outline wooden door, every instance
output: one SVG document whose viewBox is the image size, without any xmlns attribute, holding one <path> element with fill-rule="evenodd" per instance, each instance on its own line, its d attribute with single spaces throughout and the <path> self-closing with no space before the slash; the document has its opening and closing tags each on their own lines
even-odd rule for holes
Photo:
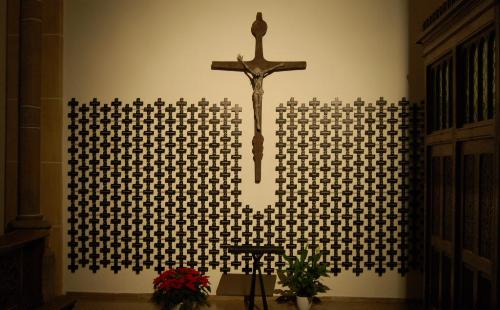
<svg viewBox="0 0 500 310">
<path fill-rule="evenodd" d="M 494 277 L 493 260 L 495 256 L 493 252 L 493 243 L 495 208 L 496 179 L 495 160 L 494 155 L 495 145 L 493 139 L 480 140 L 464 142 L 461 147 L 460 156 L 460 200 L 459 225 L 460 239 L 459 243 L 461 262 L 459 270 L 460 298 L 459 302 L 466 309 L 491 309 L 493 293 L 492 284 Z"/>
<path fill-rule="evenodd" d="M 454 197 L 455 189 L 455 159 L 453 155 L 454 148 L 453 144 L 442 144 L 430 147 L 428 162 L 428 203 L 427 222 L 429 226 L 430 243 L 428 261 L 429 283 L 428 288 L 430 307 L 436 309 L 452 309 L 454 284 L 455 249 L 454 245 L 455 241 L 454 233 L 455 229 L 455 201 Z"/>
<path fill-rule="evenodd" d="M 420 41 L 424 46 L 424 56 L 426 67 L 426 133 L 425 146 L 427 151 L 426 162 L 426 200 L 425 306 L 431 309 L 497 309 L 500 292 L 498 284 L 499 272 L 498 264 L 499 248 L 499 217 L 500 117 L 497 111 L 499 99 L 500 80 L 497 76 L 500 70 L 498 45 L 500 8 L 498 1 L 488 0 L 455 1 L 441 8 L 437 15 L 429 19 Z"/>
</svg>

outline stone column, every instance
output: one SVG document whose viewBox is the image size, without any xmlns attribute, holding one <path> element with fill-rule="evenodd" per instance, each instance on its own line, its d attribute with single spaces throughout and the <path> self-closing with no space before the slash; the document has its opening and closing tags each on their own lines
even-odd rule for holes
<svg viewBox="0 0 500 310">
<path fill-rule="evenodd" d="M 18 175 L 18 214 L 16 219 L 10 224 L 13 229 L 34 229 L 49 228 L 50 226 L 40 213 L 40 107 L 41 85 L 42 14 L 42 0 L 21 0 L 20 5 L 20 29 L 19 74 L 19 145 L 18 150 L 19 154 Z"/>
</svg>

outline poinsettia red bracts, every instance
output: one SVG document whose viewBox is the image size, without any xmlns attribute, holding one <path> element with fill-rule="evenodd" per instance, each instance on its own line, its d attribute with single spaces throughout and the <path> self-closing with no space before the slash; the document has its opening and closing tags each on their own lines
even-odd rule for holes
<svg viewBox="0 0 500 310">
<path fill-rule="evenodd" d="M 207 276 L 202 275 L 200 272 L 192 268 L 178 267 L 180 268 L 166 270 L 153 280 L 154 290 L 152 300 L 161 305 L 163 309 L 171 309 L 180 304 L 182 309 L 193 309 L 202 305 L 208 305 L 207 298 L 208 295 L 211 291 L 210 284 Z"/>
<path fill-rule="evenodd" d="M 162 290 L 166 292 L 175 289 L 181 289 L 186 288 L 191 290 L 195 292 L 199 290 L 204 287 L 208 287 L 209 285 L 208 277 L 202 275 L 196 270 L 192 268 L 179 267 L 179 268 L 167 270 L 158 276 L 153 282 L 155 290 Z"/>
</svg>

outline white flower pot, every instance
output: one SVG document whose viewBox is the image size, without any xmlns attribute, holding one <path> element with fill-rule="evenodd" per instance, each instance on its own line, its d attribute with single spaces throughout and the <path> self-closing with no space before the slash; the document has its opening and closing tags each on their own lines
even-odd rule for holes
<svg viewBox="0 0 500 310">
<path fill-rule="evenodd" d="M 181 307 L 183 303 L 182 302 L 177 304 L 176 304 L 172 310 L 179 310 Z"/>
<path fill-rule="evenodd" d="M 299 310 L 308 310 L 310 309 L 312 304 L 311 299 L 307 297 L 303 297 L 297 296 L 296 298 L 297 306 Z"/>
</svg>

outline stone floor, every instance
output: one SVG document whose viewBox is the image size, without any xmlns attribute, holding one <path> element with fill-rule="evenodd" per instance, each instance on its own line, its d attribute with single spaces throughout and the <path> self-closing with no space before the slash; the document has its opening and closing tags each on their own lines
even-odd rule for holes
<svg viewBox="0 0 500 310">
<path fill-rule="evenodd" d="M 419 308 L 399 301 L 373 301 L 358 299 L 336 299 L 324 298 L 322 303 L 314 305 L 310 310 L 366 310 L 370 309 L 379 310 L 412 310 Z M 106 309 L 127 310 L 143 309 L 144 310 L 158 310 L 159 307 L 151 303 L 145 298 L 131 298 L 109 297 L 105 298 L 101 297 L 97 298 L 85 297 L 77 297 L 76 310 L 102 310 Z M 242 298 L 230 297 L 224 297 L 216 296 L 209 299 L 211 306 L 208 308 L 201 309 L 224 310 L 245 309 Z M 270 310 L 275 310 L 296 309 L 295 305 L 278 304 L 272 299 L 268 302 Z M 263 309 L 258 302 L 258 309 Z"/>
</svg>

